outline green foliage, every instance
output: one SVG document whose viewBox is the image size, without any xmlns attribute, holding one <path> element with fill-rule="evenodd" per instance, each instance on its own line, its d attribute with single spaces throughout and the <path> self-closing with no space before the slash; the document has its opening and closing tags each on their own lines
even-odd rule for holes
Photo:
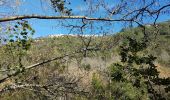
<svg viewBox="0 0 170 100">
<path fill-rule="evenodd" d="M 2 52 L 1 58 L 3 58 L 3 53 L 6 56 L 4 60 L 1 61 L 1 64 L 6 63 L 7 65 L 8 66 L 2 65 L 1 68 L 12 69 L 18 72 L 23 71 L 23 66 L 22 62 L 23 58 L 26 54 L 28 50 L 31 46 L 32 38 L 31 40 L 33 33 L 34 35 L 34 31 L 28 23 L 27 21 L 23 21 L 19 22 L 15 23 L 16 24 L 7 29 L 5 33 L 7 33 L 4 35 L 6 35 L 4 43 L 7 45 L 4 45 L 2 49 L 1 48 Z"/>
<path fill-rule="evenodd" d="M 148 52 L 154 56 L 157 57 L 157 62 L 163 66 L 164 67 L 170 67 L 169 61 L 170 62 L 169 58 L 170 54 L 168 53 L 170 53 L 169 49 L 170 51 L 169 44 L 170 46 L 169 38 L 168 38 L 170 34 L 169 35 L 170 31 L 170 26 L 169 28 L 170 22 L 168 21 L 165 22 L 157 23 L 157 28 L 153 27 L 155 26 L 150 25 L 146 25 L 145 30 L 146 31 L 149 42 Z M 140 41 L 142 39 L 143 35 L 143 29 L 140 27 L 135 27 L 137 28 L 127 29 L 125 30 L 120 32 L 119 34 L 118 32 L 118 35 L 122 35 L 122 37 L 129 37 L 134 38 L 138 41 Z M 166 57 L 163 56 L 165 56 L 165 52 L 167 52 L 166 55 Z"/>
<path fill-rule="evenodd" d="M 91 51 L 87 53 L 87 56 L 96 59 L 97 57 L 101 58 L 105 61 L 112 60 L 112 55 L 116 55 L 120 54 L 121 62 L 112 64 L 109 68 L 109 72 L 101 71 L 100 75 L 96 74 L 93 75 L 91 87 L 89 90 L 92 100 L 120 100 L 124 99 L 131 100 L 142 99 L 146 100 L 150 98 L 153 99 L 156 97 L 158 99 L 168 99 L 166 92 L 169 92 L 169 78 L 163 79 L 159 77 L 159 72 L 158 72 L 154 63 L 156 61 L 163 63 L 167 66 L 169 65 L 169 58 L 164 55 L 170 55 L 169 48 L 169 38 L 165 38 L 165 35 L 158 35 L 156 42 L 152 40 L 151 43 L 159 44 L 157 48 L 151 49 L 150 45 L 142 41 L 141 41 L 143 36 L 140 28 L 135 28 L 130 30 L 126 30 L 115 36 L 98 37 L 92 38 L 92 42 L 90 43 L 90 47 L 97 45 L 102 51 L 91 52 Z M 8 44 L 1 47 L 0 50 L 0 55 L 1 59 L 0 64 L 2 68 L 12 68 L 17 69 L 19 73 L 24 70 L 21 66 L 23 65 L 26 66 L 49 59 L 53 58 L 57 56 L 62 56 L 66 54 L 70 54 L 75 51 L 83 48 L 82 40 L 76 37 L 68 36 L 49 38 L 44 38 L 38 39 L 32 42 L 31 36 L 34 31 L 30 27 L 27 22 L 20 22 L 8 30 L 7 37 L 5 43 Z M 65 59 L 69 62 L 67 66 L 66 61 L 56 61 L 45 64 L 40 67 L 34 69 L 26 72 L 22 75 L 18 75 L 14 80 L 28 83 L 43 84 L 47 83 L 51 74 L 56 72 L 60 74 L 64 74 L 66 67 L 68 67 L 70 63 L 74 62 L 76 60 L 78 64 L 90 73 L 90 71 L 93 71 L 93 67 L 91 68 L 90 64 L 86 63 L 81 65 L 81 62 L 84 58 L 83 53 L 79 53 L 71 57 Z M 33 99 L 38 100 L 38 96 L 43 98 L 43 95 L 38 95 L 37 93 L 20 90 L 15 90 L 17 98 L 25 99 L 24 96 L 30 99 L 37 97 Z M 88 100 L 89 98 L 83 97 L 79 96 L 75 97 L 77 100 L 82 99 Z M 6 93 L 10 100 L 14 93 Z M 146 32 L 152 33 L 153 29 L 148 27 Z M 2 96 L 2 100 L 6 100 L 7 97 Z M 158 88 L 162 88 L 161 93 L 158 91 Z M 124 44 L 117 49 L 120 43 Z M 129 38 L 125 39 L 126 36 L 129 36 Z M 150 35 L 151 38 L 154 35 Z M 157 60 L 155 55 L 157 55 Z M 163 54 L 161 53 L 166 52 Z M 167 60 L 164 59 L 167 58 Z M 21 64 L 18 63 L 21 62 Z"/>
<path fill-rule="evenodd" d="M 48 97 L 40 93 L 37 93 L 37 94 L 31 91 L 25 90 L 19 90 L 15 91 L 10 91 L 12 92 L 9 91 L 8 93 L 4 93 L 0 95 L 1 100 L 46 100 L 50 97 Z"/>
<path fill-rule="evenodd" d="M 124 99 L 127 100 L 137 100 L 135 99 L 144 100 L 150 100 L 148 99 L 161 100 L 168 99 L 168 97 L 163 95 L 162 92 L 164 93 L 169 91 L 170 83 L 170 82 L 169 78 L 161 78 L 159 77 L 159 73 L 154 62 L 157 59 L 153 55 L 144 53 L 147 50 L 148 46 L 146 42 L 137 40 L 129 37 L 125 41 L 120 48 L 120 52 L 121 62 L 112 64 L 109 68 L 108 74 L 109 80 L 107 81 L 109 82 L 104 85 L 100 78 L 95 76 L 95 78 L 93 75 L 92 85 L 95 90 L 96 91 L 92 93 L 96 93 L 92 95 L 98 100 L 102 99 L 115 100 L 121 99 L 120 100 Z M 157 88 L 159 85 L 163 89 L 161 93 Z"/>
<path fill-rule="evenodd" d="M 105 88 L 101 79 L 100 80 L 100 76 L 96 73 L 94 73 L 92 77 L 92 83 L 91 81 L 92 87 L 92 93 L 93 97 L 92 98 L 96 100 L 103 100 L 105 97 Z"/>
<path fill-rule="evenodd" d="M 6 32 L 8 36 L 7 41 L 6 41 L 10 47 L 19 48 L 21 48 L 23 50 L 28 50 L 30 48 L 31 42 L 31 38 L 35 31 L 34 31 L 28 23 L 29 22 L 25 21 L 23 22 L 18 22 L 13 26 L 15 27 L 13 27 Z"/>
<path fill-rule="evenodd" d="M 66 67 L 67 66 L 61 63 L 63 62 L 55 62 L 55 65 L 53 65 L 57 68 L 54 68 L 58 70 L 58 72 L 63 73 Z"/>
<path fill-rule="evenodd" d="M 69 8 L 65 7 L 66 3 L 66 0 L 50 0 L 52 5 L 55 10 L 55 12 L 60 12 L 64 14 L 71 15 L 71 13 L 72 9 L 67 9 Z M 70 3 L 71 2 L 67 3 L 70 4 Z"/>
<path fill-rule="evenodd" d="M 111 97 L 110 95 L 110 100 L 138 100 L 136 99 L 143 100 L 148 100 L 147 95 L 147 91 L 145 89 L 141 88 L 137 88 L 133 86 L 134 85 L 129 82 L 121 82 L 123 81 L 119 82 L 113 81 L 110 85 L 109 89 L 112 91 L 110 91 Z"/>
<path fill-rule="evenodd" d="M 84 63 L 81 65 L 84 70 L 89 71 L 91 69 L 91 65 L 89 64 L 84 64 Z"/>
<path fill-rule="evenodd" d="M 166 80 L 167 84 L 164 86 L 169 87 L 170 83 L 169 84 L 169 79 L 163 79 L 159 77 L 159 73 L 154 64 L 156 57 L 155 57 L 151 55 L 142 55 L 142 51 L 146 49 L 147 47 L 146 42 L 141 41 L 141 42 L 131 38 L 128 38 L 128 44 L 126 45 L 121 46 L 120 51 L 121 60 L 122 64 L 115 64 L 115 65 L 111 67 L 111 77 L 112 81 L 114 80 L 118 82 L 126 82 L 131 84 L 134 88 L 138 88 L 139 91 L 140 89 L 141 97 L 146 89 L 150 95 L 150 98 L 153 99 L 164 99 L 166 98 L 162 97 L 156 89 L 154 89 L 155 83 L 156 82 L 160 80 L 165 82 Z M 165 85 L 160 83 L 156 85 Z"/>
</svg>

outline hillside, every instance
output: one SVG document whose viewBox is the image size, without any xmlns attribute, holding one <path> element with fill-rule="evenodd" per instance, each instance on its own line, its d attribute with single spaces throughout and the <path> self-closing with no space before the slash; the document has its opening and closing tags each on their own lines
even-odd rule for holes
<svg viewBox="0 0 170 100">
<path fill-rule="evenodd" d="M 80 80 L 77 88 L 88 91 L 91 87 L 92 77 L 93 77 L 94 73 L 98 73 L 104 82 L 106 82 L 105 76 L 105 72 L 112 63 L 116 62 L 120 62 L 120 58 L 119 53 L 120 51 L 119 46 L 125 41 L 126 43 L 125 37 L 129 36 L 135 38 L 140 41 L 142 35 L 141 28 L 137 27 L 130 29 L 125 29 L 115 35 L 103 36 L 96 37 L 96 36 L 89 37 L 89 36 L 84 37 L 78 36 L 79 37 L 66 35 L 64 36 L 50 37 L 42 38 L 35 40 L 31 43 L 31 47 L 26 53 L 22 55 L 22 63 L 24 66 L 28 66 L 51 59 L 57 57 L 61 57 L 68 54 L 68 55 L 72 54 L 76 51 L 80 51 L 84 50 L 84 52 L 77 53 L 72 56 L 63 57 L 63 59 L 55 60 L 51 62 L 43 64 L 38 67 L 31 69 L 20 75 L 12 80 L 7 81 L 7 84 L 10 84 L 15 81 L 19 79 L 23 83 L 25 79 L 27 83 L 32 83 L 46 84 L 52 81 L 56 80 L 60 83 L 75 82 L 76 80 Z M 170 30 L 169 25 L 170 27 L 170 21 L 166 21 L 168 22 L 158 23 L 159 32 L 156 36 L 152 34 L 155 29 L 151 26 L 147 26 L 147 32 L 149 33 L 150 45 L 144 52 L 143 55 L 148 53 L 152 54 L 157 57 L 155 64 L 159 67 L 157 67 L 160 72 L 161 77 L 170 77 Z M 16 59 L 18 56 L 18 52 L 16 49 L 6 46 L 2 46 L 0 49 L 0 61 L 1 69 L 12 69 L 11 65 L 12 66 L 18 65 L 18 59 Z M 26 99 L 25 95 L 29 97 L 26 98 L 33 99 L 42 100 L 42 98 L 47 98 L 46 96 L 29 91 L 22 91 L 18 90 L 13 92 L 5 93 L 2 97 L 1 95 L 2 100 L 13 100 L 11 95 L 15 95 L 15 98 L 18 98 L 18 100 Z M 91 51 L 85 52 L 85 49 L 92 49 Z M 7 73 L 3 73 L 0 77 L 3 77 Z M 41 97 L 36 97 L 35 95 L 39 95 Z M 31 80 L 35 80 L 33 83 Z M 88 48 L 85 46 L 88 45 Z M 3 87 L 5 86 L 0 86 Z"/>
<path fill-rule="evenodd" d="M 157 29 L 156 29 L 151 25 L 146 25 L 146 33 L 148 33 L 148 36 L 150 40 L 150 44 L 151 46 L 149 48 L 149 52 L 152 54 L 157 57 L 158 63 L 159 63 L 163 66 L 166 67 L 170 67 L 170 21 L 165 21 L 167 22 L 157 23 Z M 129 29 L 125 29 L 118 34 L 129 36 L 132 37 L 139 39 L 142 35 L 142 31 L 141 28 L 137 27 L 138 28 Z"/>
</svg>

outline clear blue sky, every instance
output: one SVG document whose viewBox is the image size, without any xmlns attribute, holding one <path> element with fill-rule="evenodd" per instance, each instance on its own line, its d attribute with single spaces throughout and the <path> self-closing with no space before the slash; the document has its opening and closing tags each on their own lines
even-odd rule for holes
<svg viewBox="0 0 170 100">
<path fill-rule="evenodd" d="M 36 32 L 34 36 L 35 37 L 47 36 L 51 34 L 66 34 L 70 31 L 67 29 L 65 29 L 59 26 L 59 21 L 57 20 L 44 20 L 32 19 L 30 20 L 29 20 L 32 26 L 35 30 Z M 48 3 L 42 3 L 40 2 L 41 0 L 22 0 L 25 1 L 18 9 L 15 13 L 17 15 L 26 15 L 30 14 L 43 15 L 57 15 L 54 11 L 49 5 Z M 83 11 L 86 6 L 86 4 L 82 1 L 84 0 L 71 0 L 69 1 L 73 2 L 70 6 L 71 8 L 75 8 L 73 10 L 74 14 L 79 13 L 77 9 L 80 9 L 81 7 L 82 11 Z M 110 31 L 114 33 L 117 32 L 122 28 L 122 25 L 119 23 L 113 23 L 115 28 Z M 169 18 L 170 20 L 170 15 L 169 13 L 169 15 L 163 15 L 159 18 L 159 22 L 168 20 Z M 0 8 L 0 12 L 9 12 L 11 11 L 5 8 Z M 113 6 L 115 2 L 114 3 L 110 0 L 104 0 L 107 1 L 109 6 Z M 150 22 L 150 19 L 145 19 L 146 22 Z M 102 15 L 102 13 L 98 13 L 97 17 L 98 16 Z M 78 14 L 81 15 L 83 15 L 83 13 Z M 93 16 L 95 16 L 94 14 Z M 45 0 L 42 0 L 43 1 Z M 170 13 L 170 10 L 169 12 Z"/>
</svg>

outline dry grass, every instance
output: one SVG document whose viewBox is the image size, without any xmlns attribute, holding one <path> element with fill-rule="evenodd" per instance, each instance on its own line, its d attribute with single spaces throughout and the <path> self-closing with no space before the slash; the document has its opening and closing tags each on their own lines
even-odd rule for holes
<svg viewBox="0 0 170 100">
<path fill-rule="evenodd" d="M 164 78 L 170 77 L 170 68 L 168 67 L 164 67 L 159 64 L 156 64 L 157 66 L 158 71 L 160 71 L 160 77 L 166 77 Z"/>
</svg>

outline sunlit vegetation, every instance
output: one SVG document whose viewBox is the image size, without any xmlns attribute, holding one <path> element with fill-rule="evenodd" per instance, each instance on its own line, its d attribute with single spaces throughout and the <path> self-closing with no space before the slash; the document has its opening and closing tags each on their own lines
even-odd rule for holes
<svg viewBox="0 0 170 100">
<path fill-rule="evenodd" d="M 30 38 L 34 31 L 26 22 L 22 23 L 18 23 L 13 29 L 14 35 L 7 34 L 9 37 L 5 44 L 0 48 L 0 59 L 1 70 L 11 70 L 3 73 L 0 77 L 2 78 L 6 75 L 12 75 L 8 73 L 16 73 L 17 76 L 7 81 L 5 85 L 0 86 L 2 88 L 15 83 L 19 85 L 24 83 L 29 84 L 47 84 L 45 85 L 54 84 L 49 87 L 52 91 L 46 91 L 47 87 L 40 86 L 41 88 L 34 86 L 19 88 L 4 92 L 1 96 L 1 100 L 28 100 L 32 99 L 37 100 L 56 99 L 56 98 L 60 99 L 64 97 L 76 100 L 124 100 L 135 100 L 139 99 L 144 100 L 150 99 L 159 100 L 169 99 L 169 80 L 170 74 L 167 73 L 170 71 L 169 61 L 170 63 L 170 39 L 169 41 L 170 30 L 168 31 L 169 22 L 162 23 L 158 24 L 161 29 L 157 37 L 149 36 L 150 42 L 149 44 L 143 40 L 142 30 L 138 27 L 130 29 L 126 29 L 114 35 L 95 37 L 97 36 L 89 37 L 76 37 L 67 35 L 62 37 L 50 37 L 35 39 Z M 80 52 L 71 56 L 67 56 L 62 59 L 56 60 L 40 65 L 34 69 L 24 70 L 26 66 L 45 61 L 49 59 L 62 56 L 73 53 L 74 52 Z M 149 26 L 145 31 L 152 33 L 155 27 Z M 88 49 L 91 48 L 95 48 L 95 50 L 85 52 L 84 48 Z M 89 39 L 91 41 L 87 48 L 85 47 L 83 43 L 88 43 Z M 55 85 L 59 85 L 59 87 L 52 87 Z M 19 31 L 19 26 L 22 29 Z M 17 29 L 17 35 L 15 33 Z"/>
</svg>

